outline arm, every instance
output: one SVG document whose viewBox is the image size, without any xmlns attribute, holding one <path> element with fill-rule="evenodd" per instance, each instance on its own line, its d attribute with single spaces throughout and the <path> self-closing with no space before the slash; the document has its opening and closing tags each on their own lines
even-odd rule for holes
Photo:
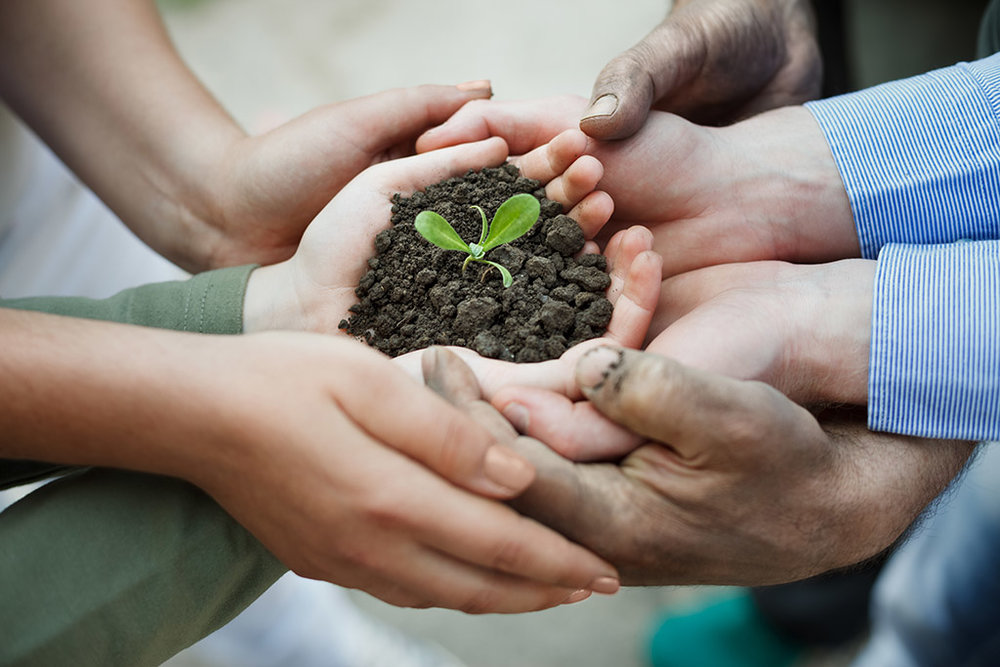
<svg viewBox="0 0 1000 667">
<path fill-rule="evenodd" d="M 342 186 L 369 165 L 408 153 L 417 133 L 442 121 L 469 100 L 490 95 L 488 81 L 456 86 L 429 86 L 393 91 L 318 108 L 266 134 L 249 137 L 216 102 L 177 56 L 151 0 L 99 0 L 84 7 L 70 0 L 15 0 L 0 7 L 0 55 L 6 66 L 0 69 L 2 97 L 147 244 L 191 272 L 248 262 L 271 263 L 291 256 L 306 225 Z"/>
</svg>

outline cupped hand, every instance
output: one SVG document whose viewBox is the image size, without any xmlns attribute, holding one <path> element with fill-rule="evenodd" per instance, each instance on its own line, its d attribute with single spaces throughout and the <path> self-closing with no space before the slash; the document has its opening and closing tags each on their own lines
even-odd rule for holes
<svg viewBox="0 0 1000 667">
<path fill-rule="evenodd" d="M 654 248 L 664 259 L 664 277 L 715 264 L 764 260 L 819 262 L 860 256 L 860 248 L 848 197 L 829 146 L 811 112 L 800 106 L 772 111 L 725 128 L 701 128 L 671 113 L 651 112 L 641 130 L 630 138 L 616 142 L 590 141 L 586 150 L 604 165 L 604 176 L 598 186 L 614 200 L 614 216 L 598 238 L 599 243 L 618 230 L 644 224 L 654 233 Z M 515 153 L 528 151 L 569 125 L 585 104 L 580 98 L 561 97 L 521 102 L 474 101 L 465 106 L 443 124 L 424 134 L 416 143 L 419 151 L 495 136 L 503 137 Z"/>
<path fill-rule="evenodd" d="M 348 308 L 356 302 L 355 289 L 367 269 L 377 233 L 389 227 L 393 193 L 409 194 L 444 179 L 475 169 L 502 164 L 509 154 L 504 140 L 493 138 L 378 164 L 365 170 L 338 193 L 309 226 L 296 253 L 290 260 L 253 271 L 248 285 L 244 313 L 246 331 L 288 329 L 337 333 L 340 321 L 349 315 Z M 594 190 L 604 171 L 594 157 L 582 155 L 587 141 L 579 130 L 569 130 L 517 160 L 524 175 L 545 183 L 546 196 L 560 203 L 580 223 L 588 239 L 598 232 L 612 213 L 613 205 L 607 194 Z"/>
<path fill-rule="evenodd" d="M 390 603 L 406 606 L 442 606 L 472 612 L 522 612 L 582 599 L 590 591 L 615 592 L 616 570 L 589 552 L 488 498 L 511 498 L 531 482 L 532 466 L 493 439 L 488 431 L 401 372 L 387 358 L 347 338 L 298 333 L 265 333 L 230 339 L 198 340 L 193 354 L 187 422 L 213 424 L 198 436 L 209 443 L 196 454 L 185 477 L 204 489 L 280 559 L 299 574 L 366 591 Z"/>
<path fill-rule="evenodd" d="M 836 263 L 816 265 L 794 265 L 781 262 L 759 262 L 709 267 L 675 276 L 662 283 L 660 298 L 644 349 L 669 358 L 690 367 L 738 379 L 766 382 L 799 404 L 810 406 L 834 404 L 867 405 L 869 355 L 875 262 L 866 260 L 846 260 Z M 605 460 L 626 455 L 642 442 L 635 433 L 608 419 L 592 403 L 562 391 L 532 387 L 506 387 L 492 396 L 495 405 L 524 433 L 538 438 L 563 455 L 575 460 Z"/>
<path fill-rule="evenodd" d="M 265 134 L 241 137 L 230 144 L 217 164 L 213 164 L 201 198 L 187 203 L 191 217 L 200 221 L 199 228 L 206 233 L 196 237 L 209 256 L 195 264 L 185 261 L 186 267 L 196 270 L 246 263 L 270 264 L 292 256 L 306 227 L 337 192 L 362 171 L 375 164 L 412 154 L 418 134 L 442 122 L 469 100 L 489 97 L 491 92 L 488 80 L 455 86 L 429 85 L 391 90 L 314 109 Z"/>
<path fill-rule="evenodd" d="M 674 112 L 701 124 L 721 124 L 745 118 L 762 111 L 815 99 L 820 93 L 822 65 L 810 3 L 806 0 L 765 0 L 757 3 L 740 0 L 678 0 L 665 20 L 637 44 L 608 63 L 596 79 L 591 100 L 579 123 L 582 130 L 597 139 L 623 139 L 640 130 L 650 109 Z"/>
<path fill-rule="evenodd" d="M 661 258 L 651 250 L 652 237 L 646 228 L 637 227 L 617 233 L 607 245 L 605 252 L 611 282 L 606 294 L 613 307 L 612 315 L 603 336 L 580 343 L 567 350 L 557 359 L 534 363 L 515 363 L 481 357 L 471 349 L 459 347 L 446 348 L 471 368 L 484 395 L 490 397 L 509 386 L 532 389 L 561 396 L 580 397 L 574 378 L 574 370 L 577 360 L 590 349 L 606 343 L 637 348 L 648 332 L 660 290 Z M 414 377 L 419 377 L 421 350 L 395 359 Z"/>
<path fill-rule="evenodd" d="M 618 463 L 573 463 L 530 437 L 513 438 L 513 431 L 479 396 L 471 370 L 456 369 L 457 357 L 435 359 L 437 376 L 429 383 L 494 431 L 494 435 L 534 462 L 537 478 L 511 505 L 550 526 L 613 562 L 628 585 L 717 584 L 762 585 L 790 581 L 859 562 L 889 547 L 958 472 L 973 449 L 972 443 L 927 440 L 869 432 L 855 414 L 840 412 L 823 414 L 821 421 L 764 383 L 737 380 L 690 368 L 654 354 L 602 347 L 581 359 L 577 379 L 588 399 L 604 414 L 641 435 L 642 444 Z"/>
</svg>

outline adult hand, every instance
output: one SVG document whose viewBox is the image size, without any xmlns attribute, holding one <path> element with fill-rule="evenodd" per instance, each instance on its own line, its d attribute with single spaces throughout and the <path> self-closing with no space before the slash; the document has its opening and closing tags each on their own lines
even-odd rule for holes
<svg viewBox="0 0 1000 667">
<path fill-rule="evenodd" d="M 244 308 L 245 330 L 293 329 L 335 333 L 341 320 L 349 315 L 348 308 L 356 302 L 355 289 L 367 268 L 367 260 L 373 254 L 375 236 L 390 225 L 392 194 L 413 192 L 443 179 L 463 174 L 468 170 L 501 164 L 508 157 L 505 141 L 495 138 L 480 142 L 390 161 L 371 167 L 349 183 L 323 210 L 307 230 L 295 255 L 287 262 L 258 269 L 251 275 Z M 546 196 L 560 203 L 582 226 L 587 237 L 592 237 L 611 216 L 612 203 L 606 194 L 593 190 L 604 172 L 594 157 L 582 155 L 587 141 L 579 130 L 570 130 L 518 159 L 523 175 L 546 183 Z"/>
<path fill-rule="evenodd" d="M 532 480 L 531 465 L 494 441 L 487 431 L 420 386 L 378 353 L 348 339 L 292 334 L 265 334 L 246 337 L 219 348 L 214 366 L 218 392 L 237 431 L 221 430 L 220 460 L 201 464 L 194 480 L 287 565 L 301 575 L 367 591 L 385 601 L 401 606 L 441 606 L 473 613 L 530 611 L 585 598 L 589 591 L 614 593 L 618 576 L 610 565 L 551 531 L 482 496 L 509 499 Z"/>
<path fill-rule="evenodd" d="M 651 250 L 652 237 L 646 228 L 637 227 L 617 233 L 608 244 L 605 251 L 611 283 L 606 294 L 613 305 L 612 316 L 602 337 L 585 341 L 567 350 L 559 358 L 536 363 L 514 363 L 481 357 L 471 349 L 458 347 L 446 348 L 463 360 L 474 372 L 483 393 L 489 397 L 508 386 L 529 387 L 545 392 L 556 392 L 560 396 L 580 397 L 574 378 L 574 370 L 577 360 L 590 349 L 606 343 L 635 348 L 641 344 L 650 326 L 660 289 L 661 257 Z M 417 351 L 395 359 L 414 376 L 418 378 L 422 351 Z"/>
<path fill-rule="evenodd" d="M 608 63 L 595 81 L 591 101 L 579 123 L 582 130 L 597 139 L 621 139 L 638 132 L 651 108 L 676 113 L 702 124 L 725 124 L 766 110 L 814 99 L 820 94 L 822 67 L 811 6 L 807 0 L 677 0 L 665 20 L 633 47 Z"/>
<path fill-rule="evenodd" d="M 299 333 L 272 333 L 233 337 L 199 335 L 0 309 L 4 340 L 25 353 L 4 357 L 0 397 L 7 407 L 0 416 L 0 458 L 128 469 L 182 478 L 204 489 L 287 565 L 302 575 L 360 588 L 398 605 L 441 605 L 471 611 L 529 611 L 584 597 L 589 590 L 612 592 L 617 588 L 615 569 L 588 552 L 490 499 L 513 497 L 532 480 L 532 466 L 502 446 L 483 428 L 414 381 L 376 352 L 348 338 Z"/>
<path fill-rule="evenodd" d="M 432 386 L 471 413 L 533 462 L 537 471 L 534 483 L 510 504 L 607 558 L 618 567 L 623 583 L 632 585 L 705 584 L 763 585 L 790 581 L 861 561 L 890 546 L 960 469 L 974 447 L 971 443 L 929 440 L 872 433 L 850 414 L 839 412 L 817 418 L 764 383 L 742 381 L 692 369 L 654 354 L 600 347 L 581 359 L 577 376 L 584 393 L 604 414 L 642 435 L 645 443 L 618 463 L 572 463 L 530 437 L 513 438 L 513 430 L 481 400 L 470 370 L 457 368 L 457 357 L 437 356 Z"/>
<path fill-rule="evenodd" d="M 664 257 L 664 277 L 715 264 L 774 259 L 799 262 L 820 262 L 860 256 L 860 248 L 848 197 L 825 137 L 811 113 L 801 106 L 770 111 L 725 128 L 704 128 L 669 113 L 652 112 L 639 132 L 623 142 L 592 141 L 586 150 L 606 168 L 599 186 L 614 199 L 614 219 L 602 231 L 606 235 L 639 223 L 654 233 L 654 249 Z M 472 102 L 439 127 L 425 133 L 416 144 L 421 151 L 492 136 L 504 137 L 513 152 L 527 151 L 567 125 L 582 110 L 583 100 L 560 96 L 554 99 L 507 103 Z"/>
<path fill-rule="evenodd" d="M 443 121 L 469 100 L 487 98 L 492 94 L 488 80 L 454 86 L 432 85 L 395 89 L 318 108 L 260 136 L 245 136 L 229 144 L 214 166 L 201 200 L 191 213 L 214 241 L 206 264 L 209 268 L 253 262 L 268 264 L 289 258 L 294 253 L 304 229 L 342 188 L 369 166 L 414 154 L 414 142 L 420 133 Z"/>
<path fill-rule="evenodd" d="M 868 371 L 875 261 L 846 260 L 830 264 L 794 265 L 776 261 L 721 265 L 692 271 L 664 280 L 645 349 L 693 368 L 738 379 L 766 382 L 800 405 L 866 405 L 868 401 Z M 592 402 L 566 391 L 527 386 L 503 388 L 490 397 L 520 431 L 534 436 L 564 456 L 576 460 L 606 460 L 626 455 L 642 443 L 640 436 L 610 421 Z"/>
</svg>

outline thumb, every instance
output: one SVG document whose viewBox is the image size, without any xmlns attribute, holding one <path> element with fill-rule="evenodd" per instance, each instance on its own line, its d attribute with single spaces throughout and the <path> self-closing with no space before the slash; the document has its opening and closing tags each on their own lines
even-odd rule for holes
<svg viewBox="0 0 1000 667">
<path fill-rule="evenodd" d="M 643 125 L 650 109 L 660 100 L 670 95 L 697 73 L 702 58 L 696 48 L 698 42 L 693 31 L 680 29 L 672 18 L 668 18 L 636 45 L 610 61 L 603 69 L 595 81 L 590 104 L 580 119 L 580 129 L 593 138 L 604 140 L 623 139 L 635 134 Z"/>
<path fill-rule="evenodd" d="M 797 411 L 780 408 L 797 408 L 775 390 L 761 383 L 740 381 L 685 366 L 671 359 L 654 354 L 601 346 L 584 355 L 577 364 L 576 378 L 585 396 L 606 416 L 645 437 L 668 445 L 686 460 L 728 449 L 737 444 L 748 444 L 767 439 L 767 433 L 776 429 L 791 428 L 798 416 Z"/>
</svg>

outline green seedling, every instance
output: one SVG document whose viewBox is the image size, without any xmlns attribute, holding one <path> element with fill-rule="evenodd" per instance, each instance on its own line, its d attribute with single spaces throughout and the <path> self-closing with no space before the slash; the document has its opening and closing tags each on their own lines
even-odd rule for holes
<svg viewBox="0 0 1000 667">
<path fill-rule="evenodd" d="M 487 252 L 500 245 L 511 242 L 527 233 L 536 222 L 540 214 L 540 205 L 537 199 L 529 194 L 518 194 L 507 199 L 498 209 L 490 224 L 484 211 L 480 206 L 471 206 L 479 212 L 482 222 L 482 231 L 478 243 L 467 244 L 444 218 L 434 211 L 426 210 L 417 215 L 415 222 L 416 229 L 426 240 L 443 249 L 460 251 L 468 254 L 462 266 L 463 273 L 468 264 L 473 261 L 484 263 L 498 269 L 501 274 L 504 287 L 510 287 L 513 281 L 510 271 L 505 267 L 484 257 Z"/>
</svg>

